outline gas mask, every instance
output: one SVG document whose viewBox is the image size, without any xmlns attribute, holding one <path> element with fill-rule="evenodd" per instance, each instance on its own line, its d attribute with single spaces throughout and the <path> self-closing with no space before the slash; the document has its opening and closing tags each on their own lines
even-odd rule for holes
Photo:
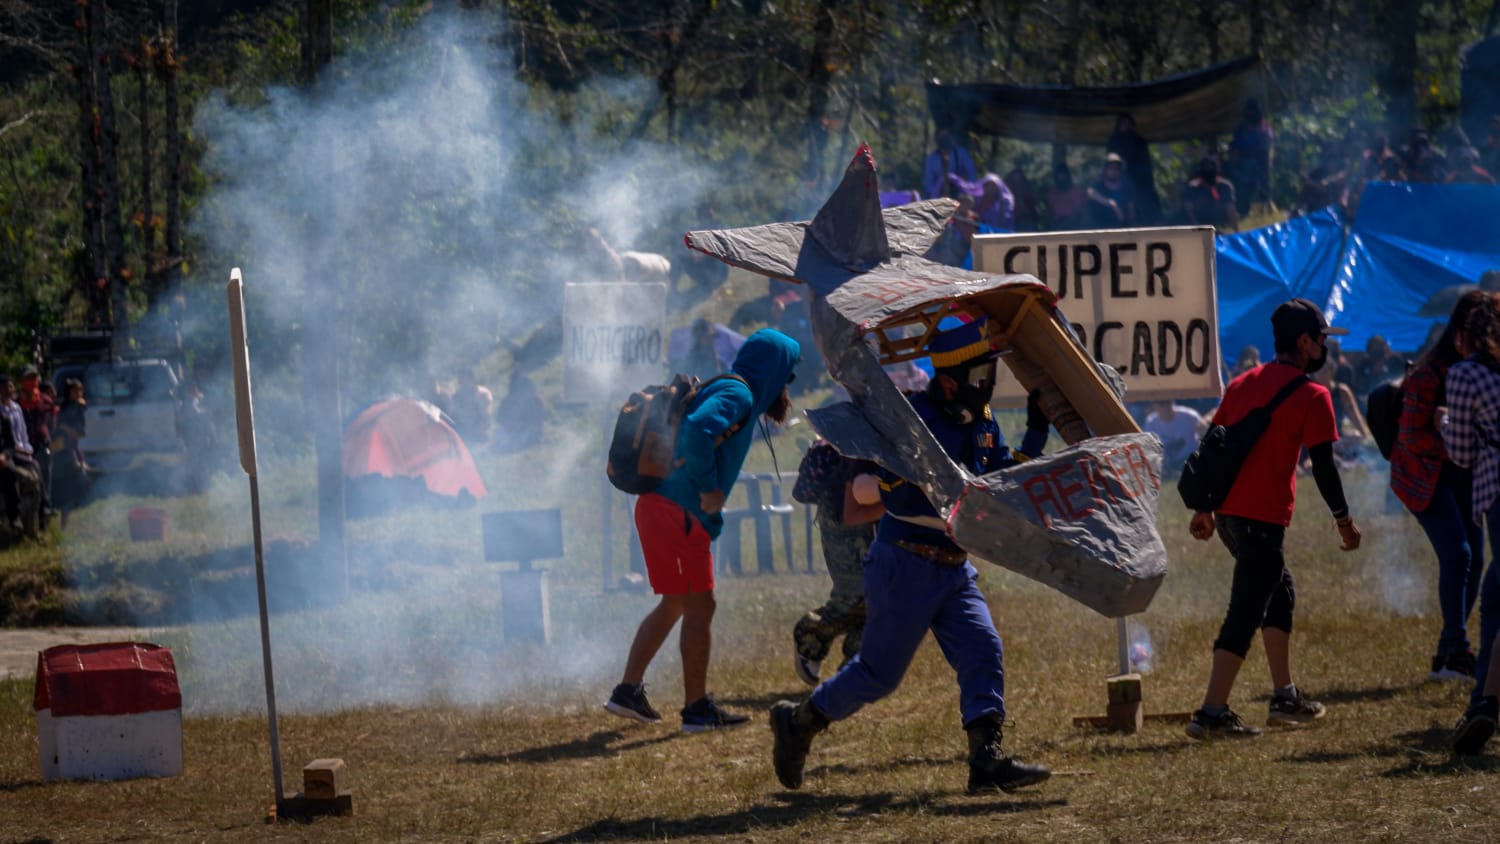
<svg viewBox="0 0 1500 844">
<path fill-rule="evenodd" d="M 929 394 L 940 411 L 951 421 L 959 425 L 972 425 L 986 418 L 986 411 L 992 398 L 996 382 L 996 359 L 989 358 L 938 370 L 938 374 L 950 377 L 957 385 L 951 397 L 945 395 L 939 379 L 933 379 L 929 385 Z"/>
</svg>

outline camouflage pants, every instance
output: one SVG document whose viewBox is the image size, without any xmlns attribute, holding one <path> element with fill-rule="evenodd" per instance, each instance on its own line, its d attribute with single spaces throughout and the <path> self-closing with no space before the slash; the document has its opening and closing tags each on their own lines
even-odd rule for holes
<svg viewBox="0 0 1500 844">
<path fill-rule="evenodd" d="M 797 652 L 806 659 L 821 661 L 826 657 L 835 638 L 844 635 L 842 651 L 845 662 L 858 652 L 865 621 L 865 605 L 863 579 L 863 560 L 874 537 L 875 524 L 850 527 L 842 526 L 824 517 L 820 510 L 818 521 L 825 562 L 832 581 L 829 599 L 825 604 L 808 612 L 797 622 L 793 632 Z"/>
<path fill-rule="evenodd" d="M 0 470 L 0 500 L 3 498 L 7 527 L 19 527 L 20 532 L 33 537 L 39 532 L 42 491 L 39 472 L 36 463 L 29 457 L 7 452 L 5 465 Z"/>
</svg>

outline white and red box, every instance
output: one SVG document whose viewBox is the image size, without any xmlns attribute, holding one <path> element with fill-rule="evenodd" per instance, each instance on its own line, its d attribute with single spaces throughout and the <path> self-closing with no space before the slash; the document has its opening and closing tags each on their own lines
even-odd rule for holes
<svg viewBox="0 0 1500 844">
<path fill-rule="evenodd" d="M 43 780 L 62 779 L 108 780 L 182 775 L 183 760 L 181 695 L 171 650 L 155 644 L 129 642 L 55 646 L 39 653 L 34 695 Z"/>
</svg>

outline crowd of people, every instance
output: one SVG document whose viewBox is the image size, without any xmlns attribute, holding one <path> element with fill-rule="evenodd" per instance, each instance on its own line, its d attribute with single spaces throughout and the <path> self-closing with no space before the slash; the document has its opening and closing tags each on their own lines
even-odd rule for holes
<svg viewBox="0 0 1500 844">
<path fill-rule="evenodd" d="M 1258 103 L 1249 99 L 1227 145 L 1205 144 L 1192 171 L 1160 191 L 1149 140 L 1140 134 L 1130 113 L 1119 113 L 1098 172 L 1079 182 L 1066 160 L 1055 160 L 1044 191 L 1028 176 L 1024 160 L 1003 174 L 983 171 L 955 131 L 944 127 L 936 131 L 935 148 L 924 159 L 921 194 L 924 198 L 953 197 L 962 203 L 954 225 L 981 232 L 1063 230 L 1165 225 L 1210 225 L 1222 232 L 1238 231 L 1241 219 L 1255 207 L 1275 211 L 1275 131 Z M 1299 186 L 1292 213 L 1307 213 L 1330 205 L 1353 211 L 1363 184 L 1369 181 L 1495 184 L 1500 168 L 1500 114 L 1490 119 L 1487 137 L 1476 147 L 1456 123 L 1443 133 L 1441 150 L 1425 129 L 1414 129 L 1403 143 L 1393 144 L 1383 130 L 1362 131 L 1352 123 L 1346 136 L 1324 144 L 1314 165 L 1295 179 Z"/>
<path fill-rule="evenodd" d="M 85 429 L 85 402 L 82 384 L 74 378 L 65 381 L 63 398 L 59 402 L 55 385 L 42 379 L 37 366 L 27 365 L 21 371 L 19 379 L 0 373 L 0 501 L 4 508 L 4 529 L 12 536 L 36 537 L 44 530 L 52 517 L 65 514 L 82 500 L 88 488 L 87 466 L 80 445 Z"/>
</svg>

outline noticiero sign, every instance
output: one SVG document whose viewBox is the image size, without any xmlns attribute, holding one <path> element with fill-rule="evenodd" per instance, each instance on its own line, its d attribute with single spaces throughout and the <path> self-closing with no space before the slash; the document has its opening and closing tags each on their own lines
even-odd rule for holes
<svg viewBox="0 0 1500 844">
<path fill-rule="evenodd" d="M 972 247 L 976 271 L 999 274 L 1030 273 L 1058 294 L 1058 305 L 1089 355 L 1122 373 L 1130 401 L 1220 396 L 1223 388 L 1216 308 L 1214 233 L 1208 226 L 976 236 Z M 1016 381 L 1003 378 L 995 396 L 998 406 L 1018 405 L 1025 400 Z"/>
<path fill-rule="evenodd" d="M 635 388 L 663 381 L 667 350 L 664 336 L 666 285 L 662 283 L 608 283 L 571 283 L 565 284 L 563 322 L 564 397 L 565 401 L 608 404 L 617 403 Z"/>
</svg>

